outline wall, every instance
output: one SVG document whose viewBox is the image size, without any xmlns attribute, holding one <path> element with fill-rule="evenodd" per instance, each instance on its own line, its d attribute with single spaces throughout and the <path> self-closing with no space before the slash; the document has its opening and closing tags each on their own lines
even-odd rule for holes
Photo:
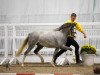
<svg viewBox="0 0 100 75">
<path fill-rule="evenodd" d="M 0 23 L 59 23 L 64 22 L 68 19 L 69 19 L 71 13 L 73 12 L 77 13 L 78 17 L 78 19 L 77 20 L 82 22 L 99 21 L 100 21 L 100 0 L 0 0 Z"/>
</svg>

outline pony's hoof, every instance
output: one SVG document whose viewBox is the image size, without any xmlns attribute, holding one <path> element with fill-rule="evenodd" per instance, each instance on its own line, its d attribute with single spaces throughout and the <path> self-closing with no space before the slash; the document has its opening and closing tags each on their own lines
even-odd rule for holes
<svg viewBox="0 0 100 75">
<path fill-rule="evenodd" d="M 53 62 L 49 63 L 54 67 L 56 67 L 54 63 Z"/>
<path fill-rule="evenodd" d="M 44 63 L 44 60 L 41 60 L 41 63 Z"/>
<path fill-rule="evenodd" d="M 43 63 L 44 63 L 44 61 L 40 61 Z"/>
<path fill-rule="evenodd" d="M 20 66 L 24 67 L 26 65 L 23 64 Z"/>
</svg>

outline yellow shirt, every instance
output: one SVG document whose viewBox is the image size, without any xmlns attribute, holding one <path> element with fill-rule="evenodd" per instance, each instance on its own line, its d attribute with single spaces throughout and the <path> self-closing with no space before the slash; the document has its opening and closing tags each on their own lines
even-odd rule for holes
<svg viewBox="0 0 100 75">
<path fill-rule="evenodd" d="M 83 32 L 83 29 L 81 25 L 77 22 L 73 22 L 70 20 L 68 20 L 64 23 L 75 23 L 77 25 L 75 26 L 78 31 Z"/>
</svg>

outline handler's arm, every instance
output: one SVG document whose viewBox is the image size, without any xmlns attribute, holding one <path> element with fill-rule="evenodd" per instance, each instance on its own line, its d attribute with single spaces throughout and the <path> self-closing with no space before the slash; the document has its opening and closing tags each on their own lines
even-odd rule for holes
<svg viewBox="0 0 100 75">
<path fill-rule="evenodd" d="M 86 37 L 87 39 L 87 36 L 82 27 L 79 23 L 76 23 L 76 28 L 79 32 L 83 33 L 85 39 Z"/>
</svg>

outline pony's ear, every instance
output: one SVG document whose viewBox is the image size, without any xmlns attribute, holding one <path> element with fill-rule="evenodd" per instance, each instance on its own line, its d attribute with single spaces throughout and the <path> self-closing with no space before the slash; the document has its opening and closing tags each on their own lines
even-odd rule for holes
<svg viewBox="0 0 100 75">
<path fill-rule="evenodd" d="M 71 23 L 67 23 L 63 24 L 64 29 L 65 27 L 68 28 L 71 26 Z"/>
</svg>

